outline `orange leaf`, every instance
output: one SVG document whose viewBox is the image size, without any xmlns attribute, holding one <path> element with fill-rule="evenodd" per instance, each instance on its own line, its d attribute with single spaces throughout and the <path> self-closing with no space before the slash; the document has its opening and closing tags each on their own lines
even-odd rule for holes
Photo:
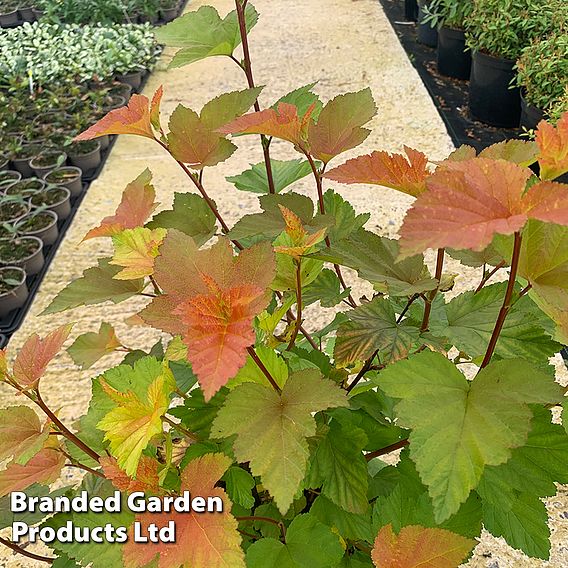
<svg viewBox="0 0 568 568">
<path fill-rule="evenodd" d="M 540 177 L 544 180 L 552 180 L 568 172 L 568 111 L 562 115 L 555 127 L 545 121 L 541 121 L 538 126 L 536 133 L 536 141 L 540 151 L 538 159 L 540 167 Z"/>
<path fill-rule="evenodd" d="M 238 118 L 218 130 L 220 132 L 224 134 L 263 134 L 288 141 L 299 147 L 305 146 L 306 131 L 308 122 L 315 106 L 311 106 L 302 118 L 299 117 L 297 107 L 288 103 L 279 103 L 277 109 L 270 108 L 262 111 L 248 114 Z"/>
<path fill-rule="evenodd" d="M 99 460 L 106 478 L 110 480 L 117 489 L 131 493 L 137 491 L 142 491 L 148 493 L 156 494 L 160 492 L 159 484 L 158 469 L 160 465 L 158 461 L 147 456 L 141 456 L 136 473 L 135 479 L 129 476 L 124 470 L 119 467 L 115 458 L 106 455 Z"/>
<path fill-rule="evenodd" d="M 200 568 L 245 568 L 244 553 L 240 547 L 241 539 L 237 531 L 238 523 L 230 513 L 231 504 L 224 490 L 214 486 L 231 464 L 231 460 L 222 454 L 207 454 L 190 462 L 182 473 L 181 490 L 190 492 L 191 497 L 220 498 L 223 503 L 223 511 L 212 513 L 179 513 L 175 512 L 154 514 L 148 513 L 137 516 L 136 521 L 141 522 L 142 532 L 153 522 L 160 528 L 166 526 L 171 521 L 175 522 L 176 530 L 176 543 L 135 543 L 131 535 L 124 548 L 124 563 L 126 568 L 140 568 L 145 566 L 157 557 L 157 568 L 177 568 L 181 567 Z"/>
<path fill-rule="evenodd" d="M 181 335 L 188 346 L 188 358 L 198 378 L 206 399 L 210 399 L 246 362 L 247 347 L 254 342 L 253 318 L 261 312 L 268 302 L 270 294 L 267 290 L 274 276 L 274 256 L 269 243 L 261 243 L 243 251 L 235 258 L 229 240 L 222 239 L 209 249 L 199 250 L 192 238 L 176 230 L 170 230 L 160 249 L 160 254 L 155 261 L 154 278 L 165 294 L 153 300 L 140 314 L 147 323 L 169 332 Z"/>
<path fill-rule="evenodd" d="M 401 258 L 424 252 L 428 248 L 438 248 L 447 247 L 480 251 L 489 245 L 495 234 L 511 234 L 522 229 L 528 219 L 531 218 L 568 225 L 568 187 L 561 184 L 537 184 L 525 193 L 525 189 L 532 172 L 528 169 L 506 161 L 478 158 L 459 162 L 447 162 L 427 179 L 428 191 L 420 195 L 407 213 L 400 232 Z"/>
<path fill-rule="evenodd" d="M 105 217 L 99 226 L 89 231 L 86 235 L 83 240 L 99 237 L 113 236 L 126 229 L 131 229 L 142 226 L 158 205 L 155 201 L 155 191 L 153 185 L 151 185 L 152 175 L 149 169 L 145 169 L 135 180 L 128 184 L 123 193 L 121 201 L 114 215 Z"/>
<path fill-rule="evenodd" d="M 49 427 L 43 429 L 38 416 L 35 411 L 28 407 L 24 406 L 17 406 L 2 409 L 0 416 L 0 439 L 2 442 L 0 445 L 0 461 L 13 456 L 14 461 L 23 465 L 41 449 L 49 433 Z"/>
<path fill-rule="evenodd" d="M 325 238 L 326 229 L 324 228 L 310 235 L 304 227 L 301 220 L 297 215 L 287 208 L 279 204 L 279 206 L 286 224 L 286 232 L 290 238 L 292 244 L 285 246 L 278 246 L 274 247 L 275 252 L 286 254 L 291 256 L 297 260 L 308 251 L 311 247 L 320 242 Z"/>
<path fill-rule="evenodd" d="M 155 130 L 159 131 L 161 127 L 160 124 L 160 107 L 163 94 L 163 87 L 161 84 L 154 94 L 150 106 L 150 121 Z"/>
<path fill-rule="evenodd" d="M 472 540 L 444 529 L 432 528 L 425 528 L 417 525 L 403 527 L 398 535 L 394 534 L 391 524 L 383 526 L 376 538 L 372 554 L 372 560 L 377 568 L 457 568 L 470 552 L 476 543 Z"/>
<path fill-rule="evenodd" d="M 65 456 L 53 448 L 44 448 L 32 458 L 23 466 L 13 462 L 8 465 L 7 469 L 0 472 L 0 498 L 11 492 L 23 490 L 35 483 L 39 483 L 47 485 L 57 480 L 65 463 Z"/>
<path fill-rule="evenodd" d="M 13 372 L 15 378 L 21 386 L 30 387 L 35 385 L 39 380 L 45 371 L 49 363 L 61 349 L 69 334 L 74 324 L 65 324 L 51 332 L 45 338 L 41 339 L 36 333 L 29 337 L 19 352 L 14 363 Z"/>
<path fill-rule="evenodd" d="M 153 97 L 152 104 L 152 108 L 150 111 L 150 101 L 145 95 L 133 94 L 127 106 L 110 111 L 109 113 L 92 126 L 75 138 L 76 141 L 87 140 L 111 134 L 132 134 L 155 139 L 152 123 L 159 115 L 159 106 L 161 98 L 161 86 Z"/>
<path fill-rule="evenodd" d="M 350 184 L 358 183 L 373 184 L 389 187 L 416 197 L 426 190 L 426 179 L 430 174 L 427 167 L 428 159 L 423 153 L 404 146 L 406 156 L 399 154 L 392 154 L 382 151 L 378 151 L 352 159 L 326 173 L 324 177 L 341 183 Z"/>
</svg>

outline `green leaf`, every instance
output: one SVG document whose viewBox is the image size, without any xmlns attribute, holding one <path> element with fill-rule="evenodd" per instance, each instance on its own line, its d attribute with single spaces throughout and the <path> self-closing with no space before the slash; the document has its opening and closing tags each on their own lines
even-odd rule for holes
<svg viewBox="0 0 568 568">
<path fill-rule="evenodd" d="M 204 199 L 199 195 L 191 193 L 175 193 L 173 206 L 171 210 L 163 211 L 154 216 L 152 220 L 146 226 L 151 229 L 159 228 L 172 229 L 176 229 L 192 237 L 198 246 L 202 245 L 212 237 L 216 229 L 216 218 Z"/>
<path fill-rule="evenodd" d="M 206 103 L 203 107 L 200 114 L 200 118 L 203 124 L 211 130 L 215 130 L 227 124 L 248 111 L 254 104 L 263 88 L 264 87 L 256 87 L 238 91 L 224 93 Z"/>
<path fill-rule="evenodd" d="M 180 419 L 182 423 L 187 429 L 196 434 L 203 439 L 209 438 L 212 424 L 219 410 L 224 403 L 228 391 L 225 387 L 219 391 L 207 402 L 205 402 L 203 391 L 199 388 L 190 391 L 182 406 L 171 408 L 168 413 Z"/>
<path fill-rule="evenodd" d="M 441 524 L 436 523 L 433 507 L 427 489 L 420 480 L 414 464 L 410 459 L 407 451 L 403 451 L 400 460 L 395 469 L 396 474 L 394 486 L 386 494 L 378 496 L 373 507 L 372 526 L 373 534 L 377 533 L 379 529 L 386 525 L 391 524 L 395 532 L 399 532 L 405 526 L 419 525 L 429 528 L 443 528 L 470 538 L 478 537 L 481 532 L 482 509 L 480 497 L 473 491 L 455 514 Z"/>
<path fill-rule="evenodd" d="M 280 103 L 284 103 L 291 104 L 297 107 L 298 111 L 298 115 L 302 117 L 306 114 L 310 107 L 314 106 L 311 116 L 312 120 L 317 120 L 321 111 L 323 106 L 317 94 L 313 93 L 312 90 L 317 83 L 312 83 L 294 90 L 277 100 L 271 107 L 276 110 Z"/>
<path fill-rule="evenodd" d="M 458 260 L 464 265 L 474 267 L 481 267 L 485 264 L 493 266 L 497 266 L 503 259 L 502 255 L 496 250 L 492 244 L 480 252 L 473 251 L 466 249 L 462 250 L 448 249 L 446 251 L 451 257 Z"/>
<path fill-rule="evenodd" d="M 114 352 L 116 348 L 121 347 L 121 343 L 117 337 L 113 326 L 103 321 L 98 332 L 89 332 L 81 335 L 75 341 L 67 350 L 76 365 L 80 365 L 83 370 L 89 368 L 100 359 L 106 355 Z"/>
<path fill-rule="evenodd" d="M 335 272 L 329 269 L 323 269 L 319 274 L 315 280 L 302 291 L 302 300 L 306 306 L 319 301 L 321 306 L 327 308 L 334 307 L 349 295 L 350 288 L 342 291 L 340 282 Z"/>
<path fill-rule="evenodd" d="M 188 361 L 170 361 L 169 366 L 173 374 L 178 389 L 187 394 L 197 382 L 197 377 L 193 371 Z"/>
<path fill-rule="evenodd" d="M 388 364 L 407 357 L 413 345 L 418 342 L 420 333 L 418 328 L 413 326 L 405 320 L 397 324 L 397 317 L 391 304 L 387 299 L 378 297 L 346 313 L 348 320 L 338 328 L 334 352 L 335 360 L 338 365 L 346 366 L 357 361 L 364 361 L 372 357 L 376 351 L 380 351 L 380 359 L 383 364 Z"/>
<path fill-rule="evenodd" d="M 343 555 L 343 548 L 337 536 L 330 528 L 319 522 L 315 516 L 308 514 L 296 516 L 286 531 L 286 545 L 273 538 L 261 539 L 253 544 L 247 551 L 247 568 L 329 568 L 339 563 Z"/>
<path fill-rule="evenodd" d="M 397 262 L 399 251 L 398 241 L 379 236 L 363 229 L 359 229 L 348 238 L 336 243 L 332 243 L 331 249 L 325 249 L 310 256 L 325 261 L 343 265 L 356 270 L 360 277 L 372 283 L 377 291 L 395 296 L 410 296 L 414 294 L 435 289 L 437 284 L 435 279 L 431 278 L 421 256 L 416 256 Z"/>
<path fill-rule="evenodd" d="M 352 205 L 339 194 L 330 189 L 324 193 L 324 203 L 326 214 L 334 218 L 335 222 L 328 230 L 327 234 L 331 242 L 339 241 L 348 238 L 351 234 L 360 230 L 370 217 L 370 213 L 364 213 L 357 215 Z"/>
<path fill-rule="evenodd" d="M 348 403 L 345 395 L 333 382 L 322 378 L 318 371 L 308 370 L 291 375 L 279 395 L 273 388 L 253 383 L 246 383 L 236 388 L 229 394 L 212 427 L 211 438 L 219 438 L 237 435 L 232 448 L 239 462 L 249 462 L 252 475 L 260 476 L 263 484 L 273 497 L 283 515 L 291 504 L 305 474 L 309 455 L 307 438 L 315 434 L 316 424 L 312 413 L 332 407 L 344 406 Z"/>
<path fill-rule="evenodd" d="M 220 55 L 230 56 L 241 41 L 236 10 L 231 12 L 222 20 L 216 9 L 210 6 L 203 6 L 194 12 L 189 12 L 170 23 L 155 30 L 157 41 L 171 47 L 181 47 L 172 60 L 169 66 L 171 68 L 179 67 L 208 57 Z M 246 7 L 245 13 L 246 27 L 249 32 L 258 20 L 258 14 L 250 2 Z"/>
<path fill-rule="evenodd" d="M 345 539 L 358 540 L 373 541 L 374 535 L 371 529 L 370 507 L 367 507 L 367 511 L 363 514 L 356 514 L 348 512 L 341 508 L 325 497 L 321 495 L 314 500 L 309 512 L 321 522 L 336 531 Z"/>
<path fill-rule="evenodd" d="M 222 479 L 226 484 L 226 490 L 232 502 L 240 505 L 246 509 L 252 508 L 255 502 L 255 498 L 252 494 L 252 490 L 256 484 L 254 478 L 246 471 L 240 467 L 235 466 L 231 466 L 223 476 Z"/>
<path fill-rule="evenodd" d="M 445 318 L 434 319 L 429 329 L 433 334 L 448 338 L 452 344 L 475 359 L 484 355 L 493 332 L 496 320 L 502 305 L 507 283 L 501 282 L 484 288 L 477 293 L 470 291 L 460 294 L 445 305 Z M 508 314 L 498 340 L 495 353 L 498 357 L 505 358 L 521 357 L 538 364 L 548 364 L 548 358 L 560 351 L 560 346 L 545 333 L 543 327 L 546 323 L 543 314 L 528 296 L 524 296 L 514 304 Z M 447 325 L 443 320 L 447 319 Z"/>
<path fill-rule="evenodd" d="M 288 378 L 288 368 L 283 358 L 273 349 L 262 345 L 255 346 L 256 354 L 279 386 L 282 387 Z M 244 366 L 240 369 L 235 377 L 229 380 L 227 386 L 230 390 L 241 384 L 248 382 L 254 382 L 266 386 L 266 377 L 257 364 L 249 355 Z"/>
<path fill-rule="evenodd" d="M 540 558 L 548 560 L 550 553 L 550 532 L 548 526 L 548 516 L 545 505 L 537 496 L 527 492 L 516 494 L 508 509 L 504 509 L 502 506 L 484 502 L 483 509 L 483 519 L 485 527 L 492 535 L 504 537 L 508 544 L 515 548 L 520 549 L 529 556 Z"/>
<path fill-rule="evenodd" d="M 300 159 L 284 161 L 271 159 L 271 163 L 274 185 L 276 193 L 280 192 L 297 181 L 305 177 L 311 173 L 311 169 L 308 161 Z M 265 162 L 252 165 L 250 169 L 243 171 L 240 175 L 226 177 L 226 180 L 234 184 L 238 190 L 264 194 L 269 194 L 269 188 Z"/>
<path fill-rule="evenodd" d="M 561 387 L 553 379 L 525 361 L 518 359 L 494 362 L 480 371 L 473 381 L 468 381 L 450 361 L 438 353 L 424 352 L 390 366 L 380 373 L 378 381 L 380 388 L 390 396 L 402 399 L 395 407 L 400 425 L 413 429 L 409 439 L 411 455 L 432 499 L 437 522 L 442 522 L 455 513 L 478 483 L 486 466 L 504 464 L 511 456 L 511 449 L 523 445 L 529 430 L 531 417 L 530 403 L 550 403 L 560 400 Z"/>
<path fill-rule="evenodd" d="M 361 514 L 368 510 L 367 491 L 368 487 L 367 470 L 367 463 L 362 453 L 367 441 L 364 431 L 353 427 L 346 429 L 338 421 L 332 420 L 329 426 L 325 428 L 325 434 L 319 439 L 313 454 L 310 471 L 307 477 L 307 487 L 317 488 L 321 486 L 323 495 L 348 512 Z"/>
<path fill-rule="evenodd" d="M 144 279 L 124 280 L 113 279 L 115 275 L 121 271 L 121 267 L 109 265 L 110 258 L 99 259 L 98 266 L 84 270 L 82 277 L 73 281 L 60 291 L 48 307 L 41 313 L 48 314 L 60 312 L 80 306 L 101 303 L 109 300 L 116 304 L 120 303 L 141 292 L 144 288 Z"/>
</svg>

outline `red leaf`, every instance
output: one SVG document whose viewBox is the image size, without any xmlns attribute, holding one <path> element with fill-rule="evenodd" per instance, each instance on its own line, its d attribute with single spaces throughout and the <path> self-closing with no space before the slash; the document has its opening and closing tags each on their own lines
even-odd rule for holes
<svg viewBox="0 0 568 568">
<path fill-rule="evenodd" d="M 99 460 L 106 478 L 110 480 L 117 489 L 131 493 L 137 491 L 141 491 L 149 493 L 156 494 L 160 491 L 159 484 L 158 469 L 160 465 L 158 461 L 147 456 L 141 456 L 136 473 L 135 479 L 127 475 L 125 471 L 120 468 L 115 458 L 106 455 Z"/>
<path fill-rule="evenodd" d="M 0 461 L 13 457 L 17 463 L 24 464 L 41 449 L 49 433 L 49 428 L 43 429 L 38 416 L 31 408 L 24 406 L 4 408 L 0 414 L 0 440 L 2 440 L 0 447 Z"/>
<path fill-rule="evenodd" d="M 352 159 L 326 173 L 324 177 L 341 183 L 350 184 L 358 183 L 373 184 L 389 187 L 416 197 L 426 190 L 426 178 L 431 174 L 427 168 L 428 160 L 423 153 L 404 146 L 406 156 L 399 154 L 392 154 L 382 151 L 378 151 Z"/>
<path fill-rule="evenodd" d="M 19 352 L 14 363 L 13 372 L 15 378 L 21 386 L 29 387 L 34 386 L 43 374 L 49 363 L 61 349 L 69 334 L 74 324 L 66 324 L 47 334 L 49 335 L 42 339 L 36 334 L 30 336 Z"/>
<path fill-rule="evenodd" d="M 327 164 L 331 159 L 339 154 L 355 147 L 362 143 L 369 136 L 370 130 L 361 127 L 371 120 L 377 111 L 370 89 L 366 88 L 358 92 L 347 93 L 337 96 L 326 104 L 319 115 L 317 122 L 311 122 L 309 126 L 308 140 L 311 155 Z"/>
<path fill-rule="evenodd" d="M 299 117 L 297 107 L 288 103 L 279 103 L 277 109 L 270 108 L 262 111 L 248 114 L 238 118 L 218 130 L 218 132 L 225 134 L 263 134 L 288 141 L 299 147 L 305 147 L 305 142 L 307 125 L 315 106 L 311 106 L 302 118 Z"/>
<path fill-rule="evenodd" d="M 59 452 L 52 448 L 44 448 L 32 458 L 23 466 L 13 462 L 8 465 L 7 469 L 0 472 L 0 498 L 11 492 L 23 490 L 35 483 L 48 484 L 52 483 L 58 479 L 62 468 L 65 463 L 65 456 Z"/>
<path fill-rule="evenodd" d="M 153 97 L 152 104 L 152 108 L 150 111 L 150 101 L 145 95 L 133 94 L 127 106 L 117 109 L 111 111 L 95 124 L 75 138 L 76 141 L 87 140 L 111 134 L 128 134 L 137 135 L 154 139 L 155 137 L 151 122 L 159 116 L 159 106 L 162 92 L 160 87 Z"/>
<path fill-rule="evenodd" d="M 541 179 L 546 180 L 554 179 L 568 172 L 568 111 L 562 115 L 555 127 L 545 121 L 541 121 L 536 132 L 536 141 L 540 151 L 540 155 L 538 159 L 540 167 L 540 175 Z"/>
<path fill-rule="evenodd" d="M 115 235 L 126 229 L 131 229 L 142 226 L 158 205 L 155 201 L 155 191 L 153 185 L 151 185 L 152 175 L 149 169 L 145 169 L 135 180 L 128 184 L 123 193 L 121 201 L 114 215 L 105 217 L 99 226 L 89 231 L 86 235 L 83 240 L 99 237 L 106 237 Z"/>
<path fill-rule="evenodd" d="M 480 251 L 490 244 L 495 234 L 511 234 L 523 228 L 529 217 L 568 225 L 568 192 L 563 184 L 538 184 L 525 193 L 526 184 L 532 173 L 529 169 L 501 160 L 496 161 L 482 158 L 458 162 L 446 162 L 444 167 L 437 170 L 427 181 L 428 190 L 419 196 L 407 214 L 400 232 L 401 258 L 424 252 L 428 248 L 438 248 L 447 247 Z"/>
<path fill-rule="evenodd" d="M 126 568 L 142 568 L 157 557 L 157 568 L 178 568 L 182 566 L 194 568 L 245 568 L 244 553 L 240 547 L 241 539 L 237 531 L 238 523 L 230 513 L 231 504 L 224 490 L 214 486 L 231 464 L 231 459 L 221 454 L 207 454 L 190 462 L 182 472 L 181 491 L 190 491 L 191 497 L 198 496 L 206 499 L 218 497 L 223 501 L 223 512 L 207 513 L 146 513 L 138 516 L 135 520 L 141 522 L 143 532 L 149 524 L 155 523 L 159 527 L 167 526 L 169 521 L 174 521 L 176 528 L 176 543 L 135 543 L 131 535 L 124 548 L 124 563 Z"/>
<path fill-rule="evenodd" d="M 169 332 L 182 335 L 188 347 L 188 357 L 198 378 L 206 399 L 210 399 L 246 362 L 247 347 L 254 342 L 252 319 L 263 310 L 269 299 L 267 289 L 274 276 L 274 256 L 269 243 L 258 244 L 234 257 L 229 241 L 221 240 L 209 249 L 199 250 L 190 236 L 171 229 L 160 248 L 160 254 L 155 261 L 154 276 L 164 293 L 139 314 L 147 323 Z"/>
<path fill-rule="evenodd" d="M 426 528 L 419 526 L 407 526 L 402 528 L 398 536 L 394 534 L 391 524 L 383 526 L 376 538 L 372 554 L 372 560 L 377 568 L 457 568 L 470 552 L 476 543 L 472 540 L 444 529 L 432 528 Z"/>
</svg>

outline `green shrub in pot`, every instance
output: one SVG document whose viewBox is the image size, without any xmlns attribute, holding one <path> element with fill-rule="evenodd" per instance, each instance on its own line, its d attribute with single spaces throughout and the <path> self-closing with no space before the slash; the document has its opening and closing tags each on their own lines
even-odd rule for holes
<svg viewBox="0 0 568 568">
<path fill-rule="evenodd" d="M 465 19 L 470 15 L 473 8 L 473 4 L 472 0 L 434 0 L 425 6 L 426 17 L 423 21 L 431 23 L 432 26 L 440 27 L 445 26 L 454 29 L 465 29 Z"/>
<path fill-rule="evenodd" d="M 559 33 L 551 36 L 524 49 L 516 65 L 517 73 L 517 85 L 521 87 L 526 102 L 540 110 L 548 115 L 550 111 L 565 96 L 568 85 L 568 34 Z"/>
</svg>

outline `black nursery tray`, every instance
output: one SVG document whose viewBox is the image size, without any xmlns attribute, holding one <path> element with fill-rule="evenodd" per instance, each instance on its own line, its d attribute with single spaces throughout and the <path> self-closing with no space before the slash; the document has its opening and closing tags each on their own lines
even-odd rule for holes
<svg viewBox="0 0 568 568">
<path fill-rule="evenodd" d="M 446 77 L 438 73 L 436 61 L 436 49 L 417 42 L 416 23 L 405 21 L 404 0 L 379 0 L 391 24 L 410 60 L 418 72 L 447 128 L 449 134 L 456 147 L 466 144 L 474 147 L 479 151 L 492 144 L 511 138 L 518 138 L 521 133 L 521 129 L 498 128 L 486 125 L 471 118 L 468 111 L 468 82 Z"/>
</svg>

